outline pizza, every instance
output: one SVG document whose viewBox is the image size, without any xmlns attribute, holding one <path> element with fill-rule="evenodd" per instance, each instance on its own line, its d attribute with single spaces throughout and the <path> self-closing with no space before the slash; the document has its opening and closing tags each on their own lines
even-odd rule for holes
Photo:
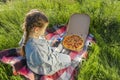
<svg viewBox="0 0 120 80">
<path fill-rule="evenodd" d="M 62 43 L 64 47 L 70 50 L 76 51 L 80 51 L 84 44 L 84 42 L 82 38 L 80 36 L 76 35 L 67 35 L 69 36 L 65 36 L 62 42 Z"/>
</svg>

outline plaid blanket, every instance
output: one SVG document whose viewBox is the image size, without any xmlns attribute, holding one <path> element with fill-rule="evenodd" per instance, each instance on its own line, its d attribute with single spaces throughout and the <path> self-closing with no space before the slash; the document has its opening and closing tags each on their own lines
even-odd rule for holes
<svg viewBox="0 0 120 80">
<path fill-rule="evenodd" d="M 57 71 L 55 74 L 51 75 L 38 75 L 34 74 L 31 70 L 30 71 L 26 64 L 26 59 L 21 56 L 18 55 L 15 48 L 13 49 L 9 49 L 0 51 L 0 61 L 4 63 L 9 64 L 13 67 L 13 74 L 16 75 L 24 75 L 22 76 L 26 77 L 27 80 L 75 80 L 74 78 L 76 74 L 77 70 L 76 72 L 76 68 L 81 62 L 82 64 L 82 60 L 87 58 L 88 51 L 87 53 L 88 47 L 92 44 L 90 43 L 94 43 L 94 40 L 93 35 L 89 34 L 86 40 L 84 47 L 80 52 L 70 51 L 69 54 L 71 57 L 73 61 L 77 55 L 78 56 L 81 58 L 80 62 L 75 63 L 77 62 L 70 64 L 72 65 L 64 69 Z M 58 46 L 63 37 L 66 32 L 66 27 L 65 25 L 63 26 L 55 26 L 46 30 L 46 39 L 48 39 L 48 41 L 53 45 L 50 45 L 54 47 L 53 48 L 57 49 Z"/>
</svg>

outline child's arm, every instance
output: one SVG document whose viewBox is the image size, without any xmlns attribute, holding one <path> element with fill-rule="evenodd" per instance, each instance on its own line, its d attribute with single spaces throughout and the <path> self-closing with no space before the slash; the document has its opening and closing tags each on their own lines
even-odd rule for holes
<svg viewBox="0 0 120 80">
<path fill-rule="evenodd" d="M 44 43 L 42 44 L 41 42 L 40 45 L 38 45 L 39 43 L 38 44 L 26 45 L 26 49 L 25 47 L 26 53 L 26 57 L 28 62 L 27 62 L 29 66 L 27 67 L 29 67 L 33 70 L 31 71 L 39 71 L 39 69 L 45 70 L 43 72 L 48 75 L 48 74 L 52 74 L 56 72 L 61 69 L 68 67 L 71 63 L 71 59 L 69 55 L 64 54 L 56 52 L 52 52 L 49 46 Z M 39 68 L 38 70 L 34 70 L 36 69 L 35 67 Z"/>
</svg>

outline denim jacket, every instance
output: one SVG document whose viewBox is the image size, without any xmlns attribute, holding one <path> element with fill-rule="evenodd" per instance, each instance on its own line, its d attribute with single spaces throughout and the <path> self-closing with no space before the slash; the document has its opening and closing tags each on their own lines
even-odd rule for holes
<svg viewBox="0 0 120 80">
<path fill-rule="evenodd" d="M 53 74 L 59 70 L 67 67 L 71 64 L 71 61 L 70 56 L 62 53 L 56 52 L 58 51 L 53 51 L 50 46 L 48 42 L 44 37 L 40 37 L 39 39 L 31 38 L 27 41 L 25 48 L 27 62 L 28 68 L 34 72 L 34 73 L 42 75 L 49 75 Z"/>
</svg>

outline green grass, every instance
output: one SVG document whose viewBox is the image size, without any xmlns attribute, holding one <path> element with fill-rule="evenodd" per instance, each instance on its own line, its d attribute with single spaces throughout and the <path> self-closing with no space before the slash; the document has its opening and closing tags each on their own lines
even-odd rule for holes
<svg viewBox="0 0 120 80">
<path fill-rule="evenodd" d="M 18 47 L 18 43 L 22 35 L 22 31 L 21 27 L 26 13 L 30 10 L 34 8 L 38 9 L 44 12 L 48 17 L 50 22 L 49 27 L 52 27 L 53 25 L 60 24 L 66 24 L 71 14 L 76 13 L 84 13 L 88 14 L 91 18 L 90 31 L 90 33 L 94 34 L 94 35 L 96 39 L 96 44 L 95 44 L 90 48 L 89 49 L 89 55 L 88 59 L 84 62 L 79 71 L 79 73 L 77 77 L 78 80 L 120 80 L 120 53 L 119 55 L 120 49 L 120 22 L 120 1 L 116 0 L 60 0 L 19 0 L 13 0 L 12 2 L 4 3 L 0 2 L 0 50 L 6 49 L 9 48 Z M 2 63 L 0 63 L 0 80 L 23 80 L 23 77 L 19 76 L 13 76 L 12 73 L 11 67 Z"/>
</svg>

